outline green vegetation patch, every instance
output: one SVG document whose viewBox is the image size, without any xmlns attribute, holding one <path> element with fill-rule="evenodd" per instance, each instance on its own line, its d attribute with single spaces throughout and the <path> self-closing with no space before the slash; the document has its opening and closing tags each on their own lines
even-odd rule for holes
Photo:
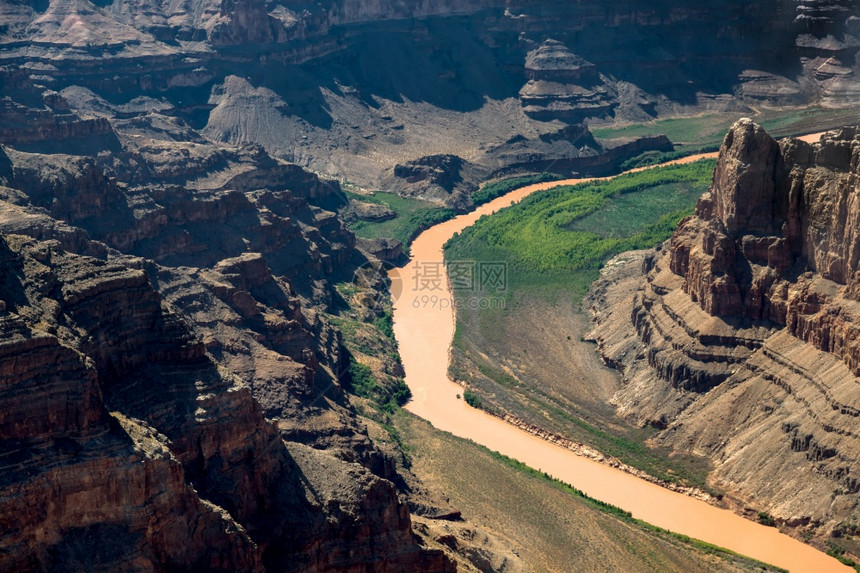
<svg viewBox="0 0 860 573">
<path fill-rule="evenodd" d="M 406 247 L 421 231 L 453 217 L 457 214 L 452 210 L 424 200 L 402 197 L 393 193 L 378 192 L 371 195 L 360 195 L 352 193 L 346 193 L 350 198 L 360 201 L 372 203 L 383 204 L 396 213 L 396 217 L 383 221 L 376 222 L 359 220 L 348 222 L 348 226 L 358 237 L 370 239 L 383 238 L 393 238 L 402 242 Z"/>
<path fill-rule="evenodd" d="M 622 165 L 622 171 L 637 166 L 665 161 L 680 156 L 717 149 L 729 127 L 737 120 L 745 116 L 751 117 L 773 136 L 778 137 L 816 132 L 856 123 L 856 109 L 828 109 L 817 106 L 811 106 L 804 109 L 795 109 L 790 111 L 762 109 L 758 112 L 712 113 L 688 117 L 667 118 L 649 122 L 617 126 L 596 126 L 590 130 L 596 138 L 607 139 L 665 134 L 676 147 L 676 151 L 658 155 L 650 151 L 651 158 L 644 154 Z"/>
<path fill-rule="evenodd" d="M 481 186 L 479 190 L 473 193 L 471 197 L 476 206 L 482 205 L 511 191 L 529 185 L 562 179 L 560 175 L 545 172 L 544 173 L 513 177 L 497 181 L 489 182 Z"/>
<path fill-rule="evenodd" d="M 395 336 L 393 328 L 393 318 L 392 309 L 386 308 L 381 316 L 376 317 L 373 321 L 374 326 L 386 337 L 392 340 L 395 340 Z"/>
<path fill-rule="evenodd" d="M 666 184 L 648 188 L 634 194 L 622 194 L 611 198 L 598 210 L 571 223 L 567 228 L 571 231 L 577 231 L 595 234 L 605 238 L 617 238 L 629 236 L 633 233 L 640 233 L 646 230 L 652 222 L 659 221 L 664 215 L 686 210 L 697 201 L 703 192 L 702 181 L 695 180 Z"/>
<path fill-rule="evenodd" d="M 690 164 L 663 167 L 573 186 L 561 186 L 532 195 L 518 204 L 487 217 L 483 217 L 474 225 L 451 239 L 445 247 L 448 260 L 498 261 L 507 263 L 509 293 L 528 286 L 555 284 L 559 287 L 567 286 L 581 297 L 606 260 L 623 251 L 652 247 L 669 237 L 680 218 L 691 212 L 696 200 L 710 185 L 715 160 L 704 160 Z"/>
<path fill-rule="evenodd" d="M 664 134 L 674 143 L 700 146 L 720 143 L 728 129 L 742 115 L 710 114 L 689 117 L 673 118 L 657 120 L 652 122 L 615 127 L 598 127 L 591 130 L 594 137 L 601 139 L 609 139 L 625 137 L 640 137 L 659 134 Z"/>
<path fill-rule="evenodd" d="M 369 367 L 351 359 L 346 382 L 346 389 L 357 396 L 369 399 L 379 405 L 385 413 L 393 413 L 398 406 L 403 406 L 411 397 L 411 393 L 408 387 L 401 378 L 396 378 L 385 385 L 380 384 Z"/>
<path fill-rule="evenodd" d="M 338 378 L 345 391 L 353 395 L 351 402 L 360 415 L 374 422 L 387 432 L 389 439 L 405 454 L 404 463 L 409 464 L 408 447 L 402 443 L 399 433 L 392 424 L 392 418 L 411 397 L 411 392 L 403 379 L 396 374 L 402 373 L 402 365 L 394 335 L 391 302 L 387 295 L 380 298 L 377 291 L 351 283 L 344 282 L 335 285 L 339 299 L 333 306 L 338 314 L 328 314 L 327 319 L 343 334 L 343 343 L 348 352 L 345 372 L 338 373 Z M 374 306 L 368 306 L 367 294 L 372 294 L 370 299 L 375 301 Z"/>
<path fill-rule="evenodd" d="M 681 146 L 676 150 L 667 152 L 651 150 L 625 160 L 619 164 L 619 170 L 623 172 L 637 168 L 658 165 L 679 159 L 691 155 L 715 152 L 719 150 L 720 143 L 711 143 L 700 146 Z"/>
<path fill-rule="evenodd" d="M 860 564 L 858 564 L 852 559 L 845 554 L 846 553 L 845 549 L 832 542 L 829 542 L 826 554 L 836 559 L 846 566 L 853 568 L 860 573 Z"/>
<path fill-rule="evenodd" d="M 463 398 L 469 406 L 479 409 L 483 409 L 483 405 L 479 397 L 473 392 L 469 390 L 465 390 L 463 394 Z"/>
</svg>

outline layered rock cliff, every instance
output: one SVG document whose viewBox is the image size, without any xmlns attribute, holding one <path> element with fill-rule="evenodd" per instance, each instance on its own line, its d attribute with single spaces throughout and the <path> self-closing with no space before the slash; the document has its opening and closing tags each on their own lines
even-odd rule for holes
<svg viewBox="0 0 860 573">
<path fill-rule="evenodd" d="M 115 120 L 155 114 L 185 122 L 211 139 L 238 144 L 257 143 L 277 157 L 365 188 L 416 191 L 393 173 L 397 167 L 447 154 L 478 167 L 476 175 L 503 169 L 589 168 L 569 161 L 605 152 L 599 145 L 584 146 L 571 140 L 547 153 L 540 138 L 570 124 L 605 118 L 641 121 L 668 114 L 748 110 L 748 105 L 851 105 L 857 95 L 858 5 L 856 0 L 834 2 L 773 0 L 751 4 L 734 0 L 696 4 L 631 0 L 609 4 L 592 2 L 473 0 L 466 2 L 292 2 L 190 0 L 182 2 L 60 0 L 42 3 L 0 2 L 0 83 L 2 91 L 0 142 L 55 147 L 57 141 L 85 141 L 118 150 Z M 462 196 L 449 200 L 433 185 L 426 198 L 462 207 Z M 463 179 L 467 196 L 481 176 Z M 114 105 L 81 95 L 82 87 Z"/>
<path fill-rule="evenodd" d="M 346 365 L 339 333 L 326 317 L 339 297 L 332 284 L 349 279 L 363 259 L 335 212 L 347 202 L 336 179 L 358 187 L 396 191 L 464 209 L 476 182 L 492 173 L 533 170 L 604 171 L 631 154 L 672 146 L 665 137 L 608 145 L 595 140 L 581 122 L 599 117 L 650 119 L 656 115 L 759 103 L 845 103 L 854 90 L 855 2 L 720 2 L 679 9 L 677 2 L 572 3 L 471 0 L 467 2 L 194 0 L 175 2 L 60 0 L 30 2 L 0 1 L 0 236 L 0 274 L 5 282 L 0 304 L 0 455 L 0 496 L 7 504 L 0 525 L 0 569 L 49 570 L 65 564 L 79 569 L 332 570 L 449 570 L 449 561 L 415 541 L 392 457 L 373 442 L 340 387 Z M 816 265 L 846 274 L 855 257 L 835 240 Z M 830 339 L 817 341 L 852 365 L 845 326 L 831 318 Z M 788 268 L 799 255 L 793 237 L 806 236 L 802 225 L 772 247 Z M 831 446 L 796 426 L 797 447 L 829 453 Z M 797 332 L 816 332 L 826 327 L 797 318 Z M 398 246 L 379 243 L 375 252 L 396 258 Z M 826 471 L 848 481 L 851 476 L 832 464 Z M 748 248 L 771 249 L 769 237 Z M 750 340 L 771 332 L 756 326 Z"/>
<path fill-rule="evenodd" d="M 855 201 L 860 164 L 860 139 L 856 127 L 830 132 L 814 145 L 793 138 L 776 142 L 755 123 L 742 119 L 731 128 L 723 143 L 710 190 L 699 200 L 695 215 L 683 220 L 662 250 L 632 258 L 625 271 L 600 281 L 591 298 L 599 328 L 597 339 L 607 362 L 623 370 L 624 384 L 614 399 L 623 415 L 660 429 L 655 443 L 704 455 L 716 463 L 712 478 L 720 487 L 792 525 L 828 525 L 823 531 L 841 531 L 856 515 L 860 478 L 857 456 L 860 446 L 855 428 L 860 409 L 857 284 L 860 207 Z"/>
<path fill-rule="evenodd" d="M 441 553 L 423 550 L 414 541 L 407 507 L 399 501 L 394 486 L 363 467 L 300 444 L 283 442 L 276 427 L 266 420 L 250 389 L 210 356 L 184 319 L 163 302 L 143 270 L 68 253 L 57 244 L 11 235 L 0 240 L 3 299 L 0 338 L 2 472 L 2 571 L 35 571 L 59 568 L 157 570 L 386 570 L 390 571 L 445 570 L 449 567 Z"/>
<path fill-rule="evenodd" d="M 142 96 L 118 103 L 80 86 L 67 86 L 61 94 L 44 91 L 37 79 L 17 71 L 2 77 L 13 81 L 0 156 L 0 235 L 9 239 L 3 245 L 0 341 L 4 349 L 0 372 L 4 427 L 0 429 L 3 514 L 0 532 L 0 571 L 128 569 L 132 570 L 331 571 L 337 570 L 446 571 L 454 567 L 444 555 L 421 545 L 411 530 L 409 510 L 393 458 L 375 445 L 340 386 L 346 366 L 340 334 L 326 318 L 335 297 L 332 281 L 349 279 L 362 258 L 354 249 L 355 240 L 332 211 L 346 201 L 338 184 L 272 156 L 259 147 L 208 141 L 166 101 Z"/>
</svg>

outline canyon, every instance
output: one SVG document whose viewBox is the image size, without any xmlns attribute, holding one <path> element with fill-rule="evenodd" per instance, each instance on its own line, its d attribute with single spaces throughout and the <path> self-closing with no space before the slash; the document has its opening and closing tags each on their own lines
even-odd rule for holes
<svg viewBox="0 0 860 573">
<path fill-rule="evenodd" d="M 621 162 L 644 152 L 669 152 L 675 142 L 661 135 L 612 140 L 593 137 L 592 126 L 710 112 L 732 114 L 797 106 L 850 107 L 857 99 L 858 4 L 854 0 L 749 3 L 730 0 L 689 7 L 673 1 L 601 3 L 517 0 L 323 2 L 203 0 L 0 0 L 0 570 L 479 571 L 483 559 L 519 563 L 481 523 L 463 522 L 441 492 L 426 492 L 384 423 L 367 418 L 368 400 L 356 396 L 355 348 L 348 348 L 341 314 L 362 296 L 377 301 L 380 282 L 351 297 L 358 269 L 379 268 L 378 258 L 400 258 L 404 246 L 395 241 L 356 239 L 344 219 L 386 220 L 399 214 L 360 199 L 380 190 L 462 213 L 474 207 L 471 195 L 484 180 L 547 170 L 559 176 L 612 173 Z M 839 430 L 853 412 L 851 388 L 841 377 L 860 368 L 851 319 L 858 278 L 849 192 L 857 166 L 853 130 L 835 134 L 817 147 L 774 143 L 736 128 L 739 145 L 753 148 L 780 177 L 768 184 L 753 172 L 736 185 L 736 195 L 764 189 L 778 208 L 768 217 L 761 197 L 712 195 L 678 235 L 673 263 L 644 254 L 650 274 L 668 268 L 647 296 L 664 297 L 682 279 L 687 311 L 736 318 L 741 329 L 692 338 L 728 357 L 694 364 L 688 355 L 643 351 L 669 387 L 628 386 L 617 396 L 620 411 L 644 424 L 665 424 L 660 443 L 733 458 L 713 474 L 740 498 L 754 496 L 785 523 L 812 521 L 848 532 L 857 486 L 852 433 Z M 754 439 L 746 457 L 730 455 L 743 444 L 695 429 L 713 410 L 692 398 L 747 376 L 762 380 L 779 379 L 767 420 L 783 455 L 745 478 L 753 451 L 763 455 L 770 442 Z M 608 362 L 627 369 L 620 351 L 653 341 L 650 313 L 642 311 L 637 338 L 601 341 Z M 380 381 L 403 378 L 395 341 L 370 365 Z M 815 478 L 760 485 L 766 472 L 797 472 L 810 467 Z M 372 326 L 386 314 L 374 304 L 359 313 Z M 726 163 L 715 182 L 729 186 L 736 175 Z M 732 256 L 749 258 L 749 285 Z M 810 220 L 802 209 L 820 202 L 822 211 Z M 710 252 L 692 247 L 707 232 Z M 637 308 L 661 306 L 643 294 Z M 468 536 L 487 539 L 477 550 Z M 600 300 L 615 300 L 607 285 Z"/>
<path fill-rule="evenodd" d="M 188 322 L 155 292 L 144 269 L 65 252 L 56 241 L 39 241 L 19 235 L 6 235 L 2 243 L 3 315 L 2 369 L 4 410 L 0 422 L 3 440 L 2 568 L 8 571 L 119 568 L 131 570 L 347 570 L 371 564 L 376 569 L 450 571 L 450 564 L 440 551 L 425 550 L 414 542 L 407 507 L 400 502 L 393 485 L 357 463 L 346 461 L 333 446 L 324 452 L 304 444 L 284 440 L 276 425 L 266 419 L 252 389 L 214 360 Z"/>
<path fill-rule="evenodd" d="M 127 0 L 104 3 L 76 2 L 3 3 L 0 35 L 5 143 L 27 145 L 75 139 L 110 139 L 107 120 L 120 118 L 133 123 L 160 118 L 162 128 L 190 129 L 211 140 L 236 144 L 257 143 L 272 155 L 360 188 L 406 190 L 460 208 L 468 207 L 468 191 L 493 173 L 552 165 L 563 172 L 610 170 L 613 162 L 596 160 L 613 144 L 597 141 L 571 126 L 606 121 L 648 121 L 658 117 L 706 112 L 751 113 L 753 108 L 808 105 L 850 106 L 856 100 L 857 6 L 853 0 L 835 2 L 770 0 L 753 4 L 731 0 L 694 6 L 631 0 L 612 4 L 483 0 L 464 2 L 371 2 L 355 8 L 337 0 L 312 5 L 289 1 L 143 3 Z M 435 166 L 443 176 L 418 175 L 411 166 L 445 154 L 458 158 Z"/>
<path fill-rule="evenodd" d="M 754 502 L 781 523 L 797 527 L 813 526 L 835 537 L 850 531 L 856 518 L 857 486 L 853 439 L 857 397 L 856 326 L 856 208 L 854 204 L 858 148 L 855 127 L 826 133 L 816 144 L 790 138 L 777 142 L 749 119 L 733 125 L 723 144 L 710 190 L 699 201 L 694 215 L 682 221 L 667 244 L 655 251 L 638 253 L 608 270 L 591 294 L 590 305 L 599 329 L 593 333 L 606 362 L 622 372 L 624 382 L 613 399 L 623 416 L 661 430 L 652 440 L 672 449 L 699 452 L 716 462 L 710 478 L 731 495 Z"/>
<path fill-rule="evenodd" d="M 793 571 L 849 571 L 831 557 L 777 531 L 706 503 L 709 496 L 679 488 L 675 491 L 637 476 L 635 471 L 584 446 L 520 423 L 508 416 L 503 418 L 474 407 L 460 397 L 465 388 L 450 378 L 448 368 L 450 342 L 455 335 L 455 310 L 451 305 L 422 303 L 427 291 L 421 285 L 407 279 L 422 265 L 440 258 L 446 241 L 480 219 L 549 187 L 551 183 L 522 187 L 473 211 L 428 229 L 414 241 L 410 261 L 404 268 L 390 271 L 391 280 L 403 286 L 394 304 L 395 326 L 408 382 L 414 397 L 407 408 L 441 429 L 511 457 L 585 491 L 589 495 L 632 512 L 633 516 L 669 530 L 679 532 Z M 452 283 L 447 280 L 438 295 L 440 300 L 453 299 Z"/>
</svg>

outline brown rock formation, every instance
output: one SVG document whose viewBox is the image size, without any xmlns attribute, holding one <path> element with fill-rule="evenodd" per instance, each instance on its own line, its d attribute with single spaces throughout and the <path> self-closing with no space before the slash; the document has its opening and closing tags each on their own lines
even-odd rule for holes
<svg viewBox="0 0 860 573">
<path fill-rule="evenodd" d="M 605 85 L 597 70 L 596 66 L 573 53 L 561 42 L 552 39 L 544 41 L 539 47 L 526 54 L 525 69 L 528 82 L 520 91 L 520 98 L 526 114 L 537 119 L 561 119 L 571 123 L 579 122 L 588 117 L 599 117 L 608 115 L 617 104 L 617 93 Z"/>
<path fill-rule="evenodd" d="M 858 491 L 860 438 L 854 430 L 860 410 L 860 330 L 860 307 L 856 301 L 860 210 L 854 193 L 860 165 L 860 141 L 856 127 L 829 133 L 817 144 L 788 139 L 778 143 L 747 119 L 733 126 L 723 142 L 711 189 L 700 198 L 695 215 L 681 221 L 666 249 L 639 259 L 642 272 L 600 282 L 594 293 L 594 313 L 601 327 L 598 339 L 607 362 L 623 370 L 625 383 L 615 400 L 623 414 L 663 430 L 656 439 L 660 444 L 706 455 L 715 462 L 714 482 L 745 499 L 752 499 L 786 523 L 836 526 L 854 516 Z"/>
<path fill-rule="evenodd" d="M 458 156 L 447 154 L 426 156 L 394 166 L 392 182 L 399 188 L 402 194 L 461 208 L 471 205 L 470 194 L 477 189 L 475 182 L 480 180 L 488 174 L 488 170 L 466 161 Z"/>
<path fill-rule="evenodd" d="M 67 152 L 64 141 L 110 143 L 113 151 L 130 144 L 117 132 L 126 127 L 140 137 L 142 125 L 154 118 L 182 129 L 186 141 L 208 138 L 238 144 L 257 143 L 275 156 L 365 188 L 416 191 L 403 178 L 391 177 L 393 169 L 429 156 L 451 155 L 489 170 L 557 165 L 557 148 L 546 154 L 539 136 L 559 129 L 551 120 L 575 123 L 600 117 L 642 122 L 663 114 L 744 110 L 746 102 L 798 106 L 821 101 L 844 106 L 856 100 L 857 0 L 700 3 L 696 5 L 629 0 L 607 4 L 545 0 L 396 1 L 299 3 L 285 0 L 187 0 L 176 4 L 138 0 L 5 3 L 0 7 L 0 78 L 4 99 L 0 107 L 0 142 Z M 503 156 L 518 161 L 496 165 L 503 155 L 486 153 L 517 137 L 521 145 Z M 570 144 L 561 159 L 588 158 L 597 148 L 582 149 Z M 163 166 L 167 176 L 182 166 L 177 154 Z M 442 186 L 433 186 L 428 197 L 439 201 Z"/>
<path fill-rule="evenodd" d="M 395 471 L 394 452 L 382 452 L 371 439 L 339 384 L 346 367 L 339 333 L 326 318 L 334 293 L 330 280 L 349 280 L 353 266 L 365 260 L 353 248 L 355 239 L 333 212 L 344 200 L 338 184 L 271 156 L 256 145 L 233 146 L 207 140 L 178 117 L 169 102 L 143 97 L 115 105 L 80 87 L 42 95 L 31 77 L 19 81 L 11 94 L 49 119 L 69 115 L 63 105 L 78 106 L 111 127 L 112 141 L 81 137 L 58 139 L 56 150 L 40 140 L 0 147 L 0 233 L 30 236 L 14 238 L 16 254 L 0 273 L 25 285 L 3 291 L 1 309 L 27 320 L 21 334 L 13 322 L 0 323 L 0 335 L 40 350 L 49 334 L 63 353 L 39 352 L 45 364 L 68 362 L 68 352 L 85 366 L 29 373 L 15 371 L 17 345 L 3 365 L 3 380 L 22 387 L 0 399 L 14 423 L 33 436 L 4 442 L 2 497 L 21 509 L 42 498 L 49 508 L 69 506 L 75 513 L 41 511 L 2 524 L 0 570 L 34 570 L 63 567 L 160 570 L 445 571 L 453 568 L 446 556 L 419 545 L 411 530 L 403 478 Z M 82 446 L 68 417 L 81 409 L 42 406 L 64 400 L 77 379 L 88 380 L 95 392 L 83 392 L 103 430 Z M 28 481 L 33 468 L 16 463 L 17 452 L 57 472 L 37 482 Z M 93 462 L 84 468 L 72 455 L 84 448 Z M 110 493 L 126 482 L 135 484 L 133 494 Z M 75 496 L 95 512 L 82 518 Z M 112 440 L 119 445 L 100 454 L 97 447 Z M 52 438 L 38 441 L 40 431 L 49 432 Z M 78 476 L 98 472 L 100 480 Z"/>
<path fill-rule="evenodd" d="M 442 553 L 424 551 L 414 542 L 407 508 L 398 499 L 394 486 L 364 468 L 299 444 L 285 445 L 274 425 L 266 421 L 250 390 L 214 363 L 185 321 L 164 305 L 143 271 L 66 253 L 55 244 L 14 236 L 0 242 L 0 276 L 3 282 L 4 308 L 0 317 L 0 372 L 2 379 L 0 429 L 4 455 L 0 467 L 0 497 L 5 500 L 0 538 L 3 570 L 34 571 L 58 567 L 159 569 L 343 571 L 347 570 L 442 571 L 450 568 Z M 238 289 L 254 289 L 272 276 L 258 255 L 221 264 L 217 272 L 232 279 Z M 238 298 L 227 289 L 222 295 L 234 302 Z M 242 312 L 245 303 L 233 302 Z"/>
<path fill-rule="evenodd" d="M 408 1 L 185 0 L 181 2 L 52 0 L 0 3 L 0 234 L 14 237 L 0 269 L 9 287 L 0 294 L 0 336 L 4 389 L 0 389 L 2 500 L 11 500 L 0 527 L 0 561 L 14 569 L 50 569 L 64 564 L 81 569 L 445 570 L 446 560 L 417 546 L 393 483 L 400 485 L 391 456 L 375 446 L 337 382 L 345 366 L 339 331 L 324 316 L 338 296 L 331 284 L 350 279 L 361 259 L 351 235 L 333 213 L 346 201 L 337 184 L 315 175 L 321 173 L 366 188 L 389 188 L 462 208 L 477 179 L 504 169 L 604 170 L 633 153 L 672 146 L 666 138 L 625 142 L 610 148 L 594 140 L 585 126 L 562 124 L 608 113 L 633 120 L 730 98 L 741 69 L 761 70 L 762 88 L 741 96 L 791 92 L 791 103 L 816 100 L 820 84 L 835 103 L 853 94 L 855 22 L 821 2 L 801 2 L 810 25 L 791 31 L 796 3 L 778 0 L 680 6 L 635 2 Z M 792 291 L 769 293 L 769 308 L 783 304 L 798 333 L 847 356 L 852 332 L 840 315 L 802 318 L 831 294 L 812 279 L 796 311 L 789 303 Z M 790 269 L 803 228 L 787 231 L 787 246 L 767 243 L 780 229 L 746 243 L 748 252 L 774 252 L 774 268 Z M 824 457 L 834 447 L 798 426 L 792 443 Z M 849 269 L 855 255 L 834 242 L 818 264 Z M 402 246 L 382 241 L 364 244 L 365 250 L 383 257 L 398 257 Z M 739 278 L 724 290 L 749 307 Z M 803 53 L 804 78 L 782 77 Z M 729 47 L 717 78 L 703 69 Z M 639 51 L 659 37 L 676 39 L 660 49 Z M 857 293 L 860 281 L 848 278 L 848 292 Z"/>
</svg>

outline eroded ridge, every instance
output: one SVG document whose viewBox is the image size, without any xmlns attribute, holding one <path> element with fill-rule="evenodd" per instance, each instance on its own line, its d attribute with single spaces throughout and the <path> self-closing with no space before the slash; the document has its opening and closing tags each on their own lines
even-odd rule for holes
<svg viewBox="0 0 860 573">
<path fill-rule="evenodd" d="M 606 361 L 623 371 L 624 383 L 614 400 L 624 415 L 662 430 L 653 440 L 678 451 L 693 451 L 714 460 L 713 478 L 718 485 L 790 525 L 828 525 L 821 532 L 843 529 L 855 515 L 860 473 L 857 421 L 860 410 L 860 296 L 860 205 L 857 194 L 857 177 L 860 172 L 860 140 L 856 127 L 830 132 L 814 145 L 790 138 L 777 142 L 752 121 L 744 119 L 734 124 L 723 142 L 712 185 L 699 201 L 694 215 L 681 221 L 670 241 L 656 251 L 626 256 L 624 264 L 610 265 L 591 295 L 592 310 L 600 328 L 596 337 Z"/>
<path fill-rule="evenodd" d="M 412 531 L 408 507 L 399 499 L 394 485 L 365 468 L 309 446 L 285 440 L 239 377 L 215 362 L 189 321 L 162 300 L 146 271 L 132 266 L 133 260 L 107 262 L 66 252 L 57 241 L 37 241 L 26 236 L 2 235 L 0 241 L 0 499 L 5 500 L 0 521 L 0 568 L 5 571 L 43 571 L 65 566 L 80 569 L 250 571 L 279 570 L 328 571 L 358 569 L 402 571 L 453 571 L 453 566 L 440 551 L 419 547 Z M 225 261 L 212 272 L 213 290 L 224 295 L 262 267 L 258 256 Z M 281 340 L 287 347 L 293 340 L 286 334 Z"/>
</svg>

